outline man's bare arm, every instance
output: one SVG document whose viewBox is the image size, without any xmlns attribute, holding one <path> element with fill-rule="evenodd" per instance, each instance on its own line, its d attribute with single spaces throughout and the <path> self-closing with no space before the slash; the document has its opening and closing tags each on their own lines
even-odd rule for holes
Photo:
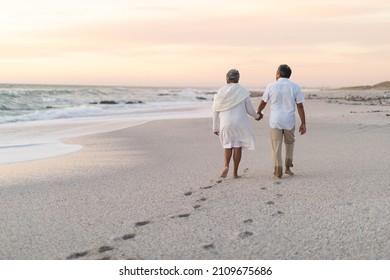
<svg viewBox="0 0 390 280">
<path fill-rule="evenodd" d="M 301 122 L 301 124 L 299 128 L 299 133 L 302 135 L 306 133 L 306 126 L 305 113 L 303 103 L 299 103 L 298 105 L 297 103 L 298 114 L 300 118 Z"/>
<path fill-rule="evenodd" d="M 262 119 L 263 115 L 262 112 L 265 107 L 266 107 L 267 104 L 268 103 L 263 100 L 262 99 L 258 107 L 257 113 L 260 114 L 260 115 Z"/>
</svg>

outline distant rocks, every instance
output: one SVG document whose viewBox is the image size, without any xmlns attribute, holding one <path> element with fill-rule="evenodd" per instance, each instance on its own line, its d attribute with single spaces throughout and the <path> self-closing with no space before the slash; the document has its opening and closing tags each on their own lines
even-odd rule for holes
<svg viewBox="0 0 390 280">
<path fill-rule="evenodd" d="M 103 100 L 99 102 L 92 102 L 88 104 L 95 104 L 110 105 L 114 105 L 121 104 L 121 102 L 119 102 L 112 100 Z M 140 100 L 132 100 L 124 102 L 124 104 L 144 104 L 144 102 Z"/>
<path fill-rule="evenodd" d="M 124 103 L 126 104 L 144 104 L 144 102 L 139 100 L 135 100 L 133 101 L 128 101 Z"/>
<path fill-rule="evenodd" d="M 363 96 L 346 96 L 345 99 L 346 101 L 351 102 L 356 105 L 362 104 L 373 105 L 389 105 L 390 103 L 390 96 L 387 96 L 386 94 L 382 96 L 367 96 L 369 97 Z"/>
<path fill-rule="evenodd" d="M 386 106 L 390 105 L 390 96 L 385 95 L 379 96 L 363 96 L 355 95 L 357 96 L 347 95 L 349 96 L 341 97 L 327 97 L 325 101 L 328 103 L 337 103 L 341 104 L 358 105 L 381 105 Z"/>
<path fill-rule="evenodd" d="M 319 98 L 317 94 L 308 94 L 306 97 L 306 99 L 318 99 Z"/>
<path fill-rule="evenodd" d="M 264 94 L 263 93 L 262 91 L 250 91 L 250 97 L 260 97 Z"/>
<path fill-rule="evenodd" d="M 251 90 L 250 93 L 250 97 L 261 97 L 263 95 L 263 91 L 255 91 Z M 205 95 L 213 95 L 217 94 L 217 91 L 206 91 L 208 92 L 203 92 L 200 94 Z M 196 97 L 197 99 L 202 100 L 207 100 L 207 98 L 203 97 Z"/>
<path fill-rule="evenodd" d="M 177 94 L 173 93 L 158 93 L 157 96 L 177 96 Z"/>
<path fill-rule="evenodd" d="M 366 85 L 362 86 L 348 87 L 344 87 L 338 89 L 342 90 L 359 90 L 376 89 L 386 89 L 390 88 L 390 81 L 386 81 L 373 85 Z"/>
<path fill-rule="evenodd" d="M 263 91 L 252 91 L 251 89 L 250 93 L 250 97 L 261 97 L 263 95 Z M 218 93 L 215 91 L 210 91 L 208 92 L 202 92 L 202 95 L 206 95 L 204 96 L 210 95 L 214 95 Z M 210 100 L 206 97 L 202 96 L 197 96 L 196 99 L 201 100 Z"/>
<path fill-rule="evenodd" d="M 0 110 L 11 110 L 11 109 L 2 104 L 0 104 Z"/>
<path fill-rule="evenodd" d="M 214 95 L 218 92 L 214 91 L 207 91 L 202 93 L 205 95 Z"/>
<path fill-rule="evenodd" d="M 112 105 L 119 104 L 118 102 L 110 100 L 102 100 L 104 101 L 100 101 L 99 105 L 100 104 Z"/>
</svg>

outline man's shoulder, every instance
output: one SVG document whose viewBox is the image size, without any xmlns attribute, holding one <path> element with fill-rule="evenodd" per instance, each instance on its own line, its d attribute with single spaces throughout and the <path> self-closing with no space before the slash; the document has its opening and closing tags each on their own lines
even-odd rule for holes
<svg viewBox="0 0 390 280">
<path fill-rule="evenodd" d="M 285 82 L 297 88 L 300 88 L 300 86 L 296 83 L 292 81 L 291 80 L 286 78 L 284 81 Z"/>
<path fill-rule="evenodd" d="M 271 87 L 276 84 L 278 83 L 278 81 L 274 81 L 274 82 L 268 84 L 266 87 Z"/>
<path fill-rule="evenodd" d="M 275 83 L 280 84 L 282 84 L 287 85 L 295 91 L 293 92 L 300 92 L 301 90 L 300 86 L 296 83 L 287 78 L 281 78 Z"/>
<path fill-rule="evenodd" d="M 277 81 L 270 83 L 266 86 L 265 91 L 266 92 L 267 92 L 274 87 L 277 83 Z"/>
<path fill-rule="evenodd" d="M 289 81 L 290 83 L 299 88 L 301 87 L 296 83 L 290 80 Z"/>
</svg>

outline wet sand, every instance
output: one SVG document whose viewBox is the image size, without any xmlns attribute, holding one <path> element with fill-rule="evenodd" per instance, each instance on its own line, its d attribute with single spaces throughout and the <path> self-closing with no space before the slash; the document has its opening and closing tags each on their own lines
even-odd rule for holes
<svg viewBox="0 0 390 280">
<path fill-rule="evenodd" d="M 390 110 L 389 106 L 337 104 L 314 98 L 305 101 L 308 133 L 304 136 L 296 135 L 294 176 L 284 175 L 281 180 L 273 180 L 267 109 L 265 119 L 260 122 L 251 121 L 256 138 L 256 150 L 244 151 L 239 173 L 243 178 L 234 179 L 231 169 L 226 179 L 218 178 L 223 166 L 223 152 L 217 137 L 211 133 L 211 118 L 163 120 L 154 120 L 141 125 L 111 132 L 64 140 L 65 143 L 85 146 L 81 151 L 59 157 L 12 164 L 0 165 L 1 180 L 0 191 L 1 204 L 0 259 L 254 259 L 389 259 L 390 206 Z"/>
</svg>

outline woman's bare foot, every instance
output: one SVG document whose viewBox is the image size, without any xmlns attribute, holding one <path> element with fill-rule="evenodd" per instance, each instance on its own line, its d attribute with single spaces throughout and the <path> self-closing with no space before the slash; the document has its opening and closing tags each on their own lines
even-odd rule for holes
<svg viewBox="0 0 390 280">
<path fill-rule="evenodd" d="M 223 171 L 220 176 L 222 178 L 226 178 L 228 173 L 229 167 L 225 167 Z"/>
</svg>

